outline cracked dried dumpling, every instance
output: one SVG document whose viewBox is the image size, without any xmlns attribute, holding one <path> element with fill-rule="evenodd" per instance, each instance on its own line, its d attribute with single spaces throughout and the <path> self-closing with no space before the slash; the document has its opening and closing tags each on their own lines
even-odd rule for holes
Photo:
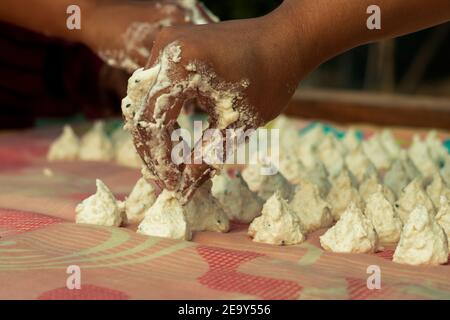
<svg viewBox="0 0 450 320">
<path fill-rule="evenodd" d="M 396 159 L 400 156 L 401 149 L 399 145 L 393 135 L 391 130 L 387 129 L 386 129 L 384 130 L 383 130 L 380 136 L 380 141 L 382 145 L 392 159 Z"/>
<path fill-rule="evenodd" d="M 436 216 L 436 220 L 443 229 L 447 236 L 447 238 L 449 242 L 449 250 L 450 248 L 450 197 L 442 196 L 440 198 L 440 208 Z"/>
<path fill-rule="evenodd" d="M 394 254 L 393 261 L 398 263 L 414 265 L 437 265 L 447 263 L 449 251 L 447 237 L 443 229 L 436 220 L 433 213 L 428 211 L 423 205 L 419 205 L 414 208 L 410 214 L 402 232 L 401 237 Z"/>
<path fill-rule="evenodd" d="M 71 127 L 70 125 L 65 125 L 62 133 L 51 145 L 48 152 L 47 157 L 48 161 L 72 161 L 78 159 L 80 146 L 80 143 L 78 138 Z"/>
<path fill-rule="evenodd" d="M 129 134 L 127 138 L 123 138 L 115 144 L 115 161 L 119 164 L 127 167 L 134 168 L 142 168 L 143 163 L 136 149 L 132 138 Z"/>
<path fill-rule="evenodd" d="M 190 240 L 192 237 L 192 233 L 189 224 L 185 215 L 185 209 L 180 202 L 174 193 L 164 189 L 158 197 L 156 201 L 146 212 L 143 220 L 138 227 L 137 233 L 146 235 L 181 240 Z"/>
<path fill-rule="evenodd" d="M 383 188 L 380 184 L 377 191 L 369 196 L 368 200 L 366 201 L 365 214 L 371 221 L 378 235 L 379 241 L 382 243 L 397 243 L 399 240 L 403 225 L 400 218 L 394 208 L 392 204 L 386 197 L 383 191 Z"/>
<path fill-rule="evenodd" d="M 377 134 L 375 134 L 367 140 L 362 142 L 363 149 L 367 156 L 372 162 L 378 170 L 385 170 L 389 168 L 391 164 L 391 159 L 387 152 L 384 148 L 380 141 L 380 136 Z"/>
<path fill-rule="evenodd" d="M 76 210 L 76 223 L 93 224 L 103 226 L 113 226 L 117 227 L 121 225 L 124 219 L 124 215 L 121 207 L 110 190 L 101 180 L 97 179 L 96 184 L 97 190 L 95 194 L 87 198 L 77 205 Z"/>
<path fill-rule="evenodd" d="M 378 250 L 378 236 L 371 222 L 362 212 L 358 207 L 353 204 L 351 204 L 342 215 L 341 219 L 331 228 L 326 233 L 320 237 L 321 246 L 328 251 L 343 253 L 372 253 Z"/>
<path fill-rule="evenodd" d="M 433 203 L 436 208 L 439 208 L 440 204 L 440 200 L 441 196 L 445 196 L 450 199 L 450 189 L 442 178 L 439 172 L 436 172 L 433 176 L 432 183 L 427 186 L 426 191 Z"/>
<path fill-rule="evenodd" d="M 104 123 L 101 121 L 97 121 L 89 131 L 83 136 L 81 140 L 81 144 L 79 156 L 81 160 L 90 161 L 109 161 L 113 159 L 114 155 L 114 149 L 112 143 L 104 131 Z"/>
<path fill-rule="evenodd" d="M 263 207 L 261 216 L 256 218 L 249 226 L 248 234 L 254 239 L 252 241 L 277 245 L 292 245 L 302 243 L 305 239 L 305 231 L 300 219 L 295 212 L 291 210 L 286 200 L 282 198 L 280 193 L 276 192 L 266 202 Z"/>
<path fill-rule="evenodd" d="M 185 207 L 185 211 L 188 222 L 192 231 L 202 231 L 225 232 L 229 232 L 230 224 L 227 215 L 216 198 L 214 198 L 211 192 L 212 185 L 212 181 L 207 181 L 196 191 L 192 198 Z"/>
<path fill-rule="evenodd" d="M 289 204 L 291 208 L 298 216 L 302 222 L 305 228 L 305 232 L 309 233 L 321 228 L 326 228 L 331 226 L 334 221 L 330 210 L 330 206 L 320 195 L 319 188 L 314 183 L 304 180 L 296 187 L 296 191 L 292 200 Z"/>
<path fill-rule="evenodd" d="M 397 197 L 400 197 L 402 191 L 409 183 L 411 181 L 403 165 L 401 160 L 397 159 L 393 164 L 389 170 L 385 174 L 383 183 L 394 192 Z"/>
<path fill-rule="evenodd" d="M 213 196 L 218 200 L 230 220 L 245 223 L 250 223 L 253 219 L 261 214 L 263 203 L 253 192 L 251 192 L 244 180 L 239 176 L 235 178 L 231 178 L 224 174 L 225 175 L 217 175 L 212 178 L 212 187 L 211 191 Z"/>
<path fill-rule="evenodd" d="M 125 211 L 127 216 L 128 222 L 132 224 L 136 223 L 140 223 L 143 219 L 146 211 L 153 205 L 156 200 L 156 196 L 155 189 L 146 179 L 142 177 L 137 182 L 130 194 L 125 201 Z"/>
<path fill-rule="evenodd" d="M 360 184 L 359 191 L 360 195 L 364 201 L 365 202 L 367 202 L 370 196 L 381 188 L 382 192 L 388 201 L 392 204 L 394 204 L 396 198 L 392 190 L 390 189 L 386 186 L 381 185 L 381 181 L 377 175 L 370 175 Z"/>
<path fill-rule="evenodd" d="M 352 128 L 350 128 L 346 133 L 342 141 L 343 144 L 348 151 L 352 151 L 358 148 L 361 144 L 361 142 L 358 136 L 356 129 Z"/>
<path fill-rule="evenodd" d="M 341 143 L 333 134 L 327 134 L 326 136 L 318 146 L 316 152 L 318 157 L 325 166 L 330 176 L 331 177 L 337 177 L 344 167 L 344 159 L 343 155 L 345 152 Z"/>
<path fill-rule="evenodd" d="M 373 164 L 364 152 L 361 146 L 360 146 L 355 149 L 346 155 L 345 159 L 345 163 L 348 169 L 353 175 L 356 179 L 358 183 L 362 182 L 368 167 L 373 166 Z"/>
<path fill-rule="evenodd" d="M 353 203 L 360 208 L 363 208 L 363 202 L 361 198 L 359 193 L 354 186 L 350 174 L 347 170 L 343 170 L 340 174 L 336 179 L 332 181 L 332 187 L 328 195 L 326 200 L 332 206 L 331 211 L 333 216 L 336 221 L 340 219 L 341 216 L 350 204 Z"/>
<path fill-rule="evenodd" d="M 413 138 L 413 142 L 408 150 L 408 154 L 410 158 L 414 164 L 418 169 L 423 176 L 426 177 L 433 175 L 438 169 L 436 165 L 432 159 L 426 142 L 422 141 L 419 135 L 416 134 Z"/>
<path fill-rule="evenodd" d="M 249 189 L 254 192 L 262 199 L 265 201 L 271 197 L 275 191 L 279 191 L 282 197 L 288 200 L 291 199 L 293 192 L 293 187 L 280 172 L 263 172 L 263 166 L 259 164 L 251 164 L 246 167 L 242 172 L 242 176 L 248 185 Z"/>
<path fill-rule="evenodd" d="M 433 130 L 428 133 L 428 134 L 425 140 L 426 145 L 428 146 L 428 150 L 431 157 L 433 161 L 437 164 L 442 163 L 445 159 L 446 156 L 448 156 L 448 152 L 446 148 L 444 146 L 441 140 L 439 139 L 437 131 Z"/>
<path fill-rule="evenodd" d="M 424 189 L 423 184 L 423 180 L 419 178 L 415 178 L 409 185 L 404 188 L 400 197 L 396 203 L 395 206 L 403 223 L 405 224 L 411 211 L 415 209 L 417 206 L 422 205 L 431 213 L 435 212 L 434 206 L 431 200 Z"/>
</svg>

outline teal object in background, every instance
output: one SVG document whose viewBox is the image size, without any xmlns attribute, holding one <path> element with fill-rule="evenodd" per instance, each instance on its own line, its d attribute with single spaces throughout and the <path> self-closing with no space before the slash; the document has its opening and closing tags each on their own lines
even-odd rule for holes
<svg viewBox="0 0 450 320">
<path fill-rule="evenodd" d="M 450 139 L 448 139 L 444 141 L 443 144 L 445 148 L 446 148 L 449 153 L 450 153 Z"/>
<path fill-rule="evenodd" d="M 301 130 L 300 131 L 300 135 L 303 135 L 317 126 L 321 126 L 323 130 L 326 134 L 330 133 L 335 135 L 338 139 L 342 139 L 345 135 L 345 131 L 340 130 L 330 125 L 325 124 L 318 122 L 313 122 Z M 357 137 L 359 140 L 363 140 L 364 135 L 362 131 L 357 131 Z"/>
</svg>

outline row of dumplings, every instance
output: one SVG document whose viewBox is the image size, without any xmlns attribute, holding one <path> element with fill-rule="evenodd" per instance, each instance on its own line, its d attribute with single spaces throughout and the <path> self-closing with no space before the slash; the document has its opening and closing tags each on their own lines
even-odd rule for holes
<svg viewBox="0 0 450 320">
<path fill-rule="evenodd" d="M 142 166 L 142 162 L 135 149 L 131 135 L 121 128 L 116 129 L 110 137 L 106 134 L 103 121 L 97 121 L 88 132 L 86 132 L 80 139 L 75 133 L 70 125 L 65 125 L 61 134 L 51 145 L 47 154 L 48 161 L 74 161 L 78 160 L 85 161 L 95 161 L 106 162 L 113 161 L 120 165 L 138 169 Z"/>
<path fill-rule="evenodd" d="M 291 244 L 303 241 L 304 237 L 298 237 L 298 229 L 289 236 L 292 223 L 283 227 L 268 219 L 273 213 L 274 202 L 279 202 L 278 208 L 289 208 L 300 219 L 300 231 L 305 236 L 316 229 L 329 227 L 338 222 L 321 237 L 321 243 L 324 249 L 337 252 L 373 252 L 381 249 L 380 244 L 398 244 L 393 261 L 412 264 L 446 264 L 448 256 L 448 242 L 447 237 L 450 233 L 450 191 L 449 187 L 450 169 L 449 155 L 434 132 L 430 132 L 424 142 L 417 135 L 408 151 L 400 148 L 389 130 L 374 135 L 367 141 L 360 141 L 354 130 L 349 130 L 341 141 L 332 134 L 326 134 L 319 125 L 302 136 L 284 119 L 273 125 L 281 129 L 282 145 L 280 153 L 279 172 L 276 176 L 263 176 L 257 174 L 262 164 L 248 166 L 242 173 L 251 189 L 259 195 L 268 194 L 276 189 L 270 201 L 270 210 L 264 207 L 261 218 L 257 218 L 249 229 L 249 234 L 257 241 L 278 244 Z M 296 185 L 293 195 L 286 192 L 290 183 Z M 411 231 L 424 228 L 422 233 L 416 233 L 411 241 Z M 282 220 L 280 213 L 287 210 L 278 210 L 277 215 L 279 224 Z M 278 184 L 286 176 L 284 187 Z M 273 237 L 275 229 L 279 237 Z M 413 244 L 423 248 L 416 249 Z M 266 223 L 261 223 L 265 217 Z"/>
</svg>

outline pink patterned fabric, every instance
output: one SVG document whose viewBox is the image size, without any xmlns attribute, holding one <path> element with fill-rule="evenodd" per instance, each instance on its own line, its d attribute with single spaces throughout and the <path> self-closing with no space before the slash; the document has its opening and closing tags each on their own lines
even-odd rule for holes
<svg viewBox="0 0 450 320">
<path fill-rule="evenodd" d="M 107 163 L 83 162 L 49 163 L 44 159 L 49 145 L 61 128 L 0 135 L 0 299 L 249 299 L 450 299 L 450 266 L 416 267 L 392 263 L 393 247 L 375 254 L 339 254 L 326 252 L 321 249 L 318 238 L 325 230 L 320 230 L 310 235 L 304 244 L 293 246 L 277 247 L 253 242 L 246 234 L 247 226 L 234 223 L 229 234 L 206 232 L 195 234 L 192 243 L 143 236 L 135 233 L 135 225 L 128 228 L 111 228 L 74 224 L 75 206 L 84 198 L 95 192 L 95 179 L 100 178 L 122 199 L 128 194 L 140 175 L 139 170 L 134 170 Z M 381 268 L 381 290 L 368 290 L 367 285 L 367 267 L 375 264 Z M 67 267 L 75 264 L 81 268 L 81 289 L 66 289 Z M 397 136 L 407 142 L 412 132 L 398 129 Z M 42 172 L 46 167 L 54 173 L 50 178 Z M 373 128 L 365 128 L 368 133 Z"/>
</svg>

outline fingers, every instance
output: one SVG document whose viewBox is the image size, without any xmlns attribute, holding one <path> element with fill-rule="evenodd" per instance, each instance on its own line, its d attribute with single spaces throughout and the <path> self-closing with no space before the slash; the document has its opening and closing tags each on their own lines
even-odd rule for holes
<svg viewBox="0 0 450 320">
<path fill-rule="evenodd" d="M 163 183 L 159 183 L 169 190 L 178 190 L 183 168 L 183 164 L 176 164 L 172 158 L 172 141 L 171 136 L 173 131 L 179 127 L 176 121 L 183 105 L 184 101 L 183 95 L 177 96 L 171 96 L 166 90 L 154 96 L 149 101 L 147 107 L 137 125 L 135 137 L 138 152 L 144 162 L 158 179 Z M 164 100 L 164 106 L 161 105 L 161 100 Z M 155 110 L 155 107 L 160 109 Z"/>
</svg>

